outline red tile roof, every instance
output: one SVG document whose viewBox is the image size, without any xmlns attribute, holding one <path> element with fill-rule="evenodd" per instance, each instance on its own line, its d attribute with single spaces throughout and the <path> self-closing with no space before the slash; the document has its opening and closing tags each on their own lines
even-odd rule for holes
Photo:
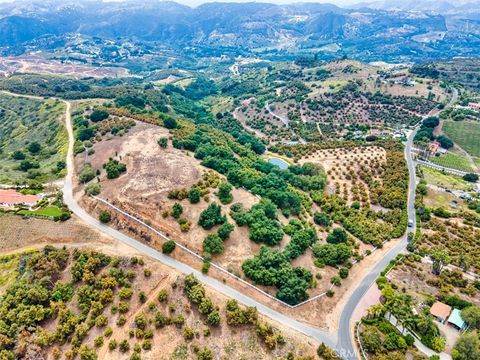
<svg viewBox="0 0 480 360">
<path fill-rule="evenodd" d="M 0 190 L 0 203 L 11 205 L 21 204 L 32 205 L 33 205 L 38 202 L 41 198 L 40 196 L 34 195 L 24 195 L 14 190 Z"/>
<path fill-rule="evenodd" d="M 449 305 L 439 302 L 435 302 L 430 309 L 430 314 L 431 314 L 436 317 L 441 318 L 445 320 L 450 316 L 451 311 L 451 307 Z"/>
</svg>

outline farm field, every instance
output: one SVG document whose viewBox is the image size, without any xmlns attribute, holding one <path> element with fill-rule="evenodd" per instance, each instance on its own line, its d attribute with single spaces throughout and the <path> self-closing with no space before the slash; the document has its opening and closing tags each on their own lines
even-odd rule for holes
<svg viewBox="0 0 480 360">
<path fill-rule="evenodd" d="M 457 122 L 448 120 L 444 122 L 442 130 L 448 136 L 463 149 L 468 152 L 471 156 L 480 157 L 480 122 L 466 120 Z"/>
<path fill-rule="evenodd" d="M 452 175 L 443 173 L 437 170 L 427 167 L 422 167 L 422 172 L 425 179 L 427 183 L 444 188 L 454 189 L 458 190 L 471 191 L 473 190 L 473 185 L 459 177 Z"/>
<path fill-rule="evenodd" d="M 447 154 L 438 156 L 433 156 L 429 158 L 430 161 L 436 164 L 449 168 L 451 168 L 467 172 L 470 172 L 474 170 L 471 164 L 468 159 L 461 155 L 449 151 Z"/>
<path fill-rule="evenodd" d="M 64 164 L 63 160 L 66 154 L 66 148 L 67 142 L 66 133 L 63 123 L 63 118 L 65 107 L 62 102 L 55 100 L 45 100 L 45 101 L 15 97 L 0 93 L 0 167 L 1 171 L 0 183 L 25 183 L 29 181 L 47 182 L 62 177 L 64 173 Z"/>
<path fill-rule="evenodd" d="M 360 175 L 373 181 L 379 181 L 382 169 L 386 161 L 386 153 L 384 149 L 380 147 L 370 146 L 372 147 L 361 147 L 350 149 L 331 149 L 319 150 L 315 153 L 306 156 L 298 162 L 301 164 L 309 162 L 321 165 L 325 170 L 329 176 L 327 178 L 327 193 L 332 194 L 339 194 L 350 206 L 354 201 L 360 202 L 365 206 L 371 206 L 371 204 L 367 181 L 357 176 Z M 371 177 L 362 174 L 371 170 Z"/>
</svg>

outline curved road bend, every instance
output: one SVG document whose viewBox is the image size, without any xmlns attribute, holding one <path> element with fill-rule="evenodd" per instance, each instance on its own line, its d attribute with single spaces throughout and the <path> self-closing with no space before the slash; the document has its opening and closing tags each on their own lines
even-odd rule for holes
<svg viewBox="0 0 480 360">
<path fill-rule="evenodd" d="M 357 359 L 354 342 L 351 329 L 351 319 L 355 309 L 367 291 L 373 284 L 383 270 L 388 264 L 392 260 L 400 253 L 405 250 L 408 243 L 407 237 L 407 233 L 412 230 L 415 234 L 416 228 L 415 200 L 416 178 L 415 163 L 412 157 L 412 152 L 413 140 L 418 130 L 419 126 L 417 126 L 408 137 L 405 148 L 405 153 L 409 175 L 409 185 L 407 209 L 409 219 L 414 219 L 414 226 L 408 229 L 397 245 L 390 250 L 374 267 L 362 280 L 348 300 L 342 312 L 339 323 L 337 350 L 342 357 L 347 360 L 352 359 Z M 444 109 L 451 107 L 457 101 L 458 91 L 453 87 L 452 97 Z M 427 116 L 424 119 L 431 116 L 438 116 L 442 110 L 439 110 L 434 113 Z"/>
<path fill-rule="evenodd" d="M 70 113 L 70 103 L 66 101 L 67 108 L 66 123 L 69 141 L 67 159 L 67 175 L 65 179 L 63 192 L 64 200 L 72 212 L 76 214 L 85 223 L 109 236 L 130 246 L 138 251 L 167 265 L 183 273 L 188 274 L 193 273 L 201 282 L 231 298 L 235 299 L 244 305 L 256 307 L 260 313 L 282 324 L 313 338 L 318 342 L 322 342 L 335 349 L 335 342 L 331 334 L 300 322 L 278 312 L 259 302 L 258 302 L 221 282 L 203 274 L 199 271 L 160 252 L 120 232 L 101 223 L 90 215 L 82 208 L 78 204 L 73 195 L 73 175 L 74 171 L 73 150 L 74 138 Z"/>
</svg>

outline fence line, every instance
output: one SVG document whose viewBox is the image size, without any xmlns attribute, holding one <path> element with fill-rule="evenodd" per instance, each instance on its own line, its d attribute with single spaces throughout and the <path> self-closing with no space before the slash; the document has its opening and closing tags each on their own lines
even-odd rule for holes
<svg viewBox="0 0 480 360">
<path fill-rule="evenodd" d="M 299 307 L 327 295 L 328 291 L 333 289 L 335 285 L 331 284 L 328 290 L 295 305 L 290 305 L 275 297 L 236 275 L 219 265 L 211 261 L 210 260 L 210 265 L 222 272 L 232 277 L 243 284 L 253 289 L 272 300 L 277 302 L 282 305 L 292 309 Z M 91 197 L 112 208 L 123 215 L 137 222 L 147 228 L 167 241 L 172 241 L 180 248 L 189 254 L 202 261 L 206 260 L 200 255 L 174 240 L 173 240 L 138 218 L 121 209 L 104 199 L 94 195 L 91 196 Z M 373 254 L 378 248 L 376 245 L 369 254 Z M 352 263 L 352 265 L 356 264 L 359 261 L 355 259 Z M 363 255 L 367 257 L 366 250 Z M 389 241 L 384 241 L 383 244 L 384 244 Z"/>
<path fill-rule="evenodd" d="M 360 348 L 361 352 L 362 355 L 365 360 L 368 360 L 368 357 L 366 353 L 363 348 L 360 338 L 359 329 L 359 322 L 357 322 L 356 325 L 356 336 L 357 342 Z"/>
<path fill-rule="evenodd" d="M 136 217 L 124 211 L 116 206 L 105 200 L 97 196 L 93 196 L 91 197 L 101 202 L 119 212 L 123 215 L 137 222 L 146 227 L 150 230 L 161 237 L 165 240 L 174 242 L 180 248 L 201 261 L 205 261 L 205 259 L 200 255 L 189 249 L 185 246 L 171 239 L 154 228 Z M 243 284 L 259 292 L 270 299 L 275 301 L 291 309 L 295 308 L 298 304 L 294 306 L 288 304 L 277 298 L 269 294 L 257 287 L 225 269 L 219 265 L 215 263 L 210 261 L 211 266 L 241 282 Z"/>
</svg>

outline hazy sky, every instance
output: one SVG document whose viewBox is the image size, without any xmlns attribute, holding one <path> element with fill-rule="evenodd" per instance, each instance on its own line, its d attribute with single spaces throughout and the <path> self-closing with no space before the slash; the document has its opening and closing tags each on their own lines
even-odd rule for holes
<svg viewBox="0 0 480 360">
<path fill-rule="evenodd" d="M 286 4 L 298 2 L 304 2 L 327 3 L 331 3 L 340 6 L 344 6 L 359 3 L 364 1 L 362 0 L 258 0 L 254 1 L 250 0 L 172 0 L 186 5 L 195 6 L 203 3 L 210 2 L 268 2 L 280 4 Z M 17 0 L 0 0 L 0 3 L 5 2 L 13 2 Z M 103 0 L 106 1 L 123 1 L 121 0 Z M 147 2 L 151 0 L 144 0 Z M 31 0 L 34 1 L 39 1 L 37 0 Z M 157 0 L 152 0 L 154 1 L 159 1 Z"/>
</svg>

